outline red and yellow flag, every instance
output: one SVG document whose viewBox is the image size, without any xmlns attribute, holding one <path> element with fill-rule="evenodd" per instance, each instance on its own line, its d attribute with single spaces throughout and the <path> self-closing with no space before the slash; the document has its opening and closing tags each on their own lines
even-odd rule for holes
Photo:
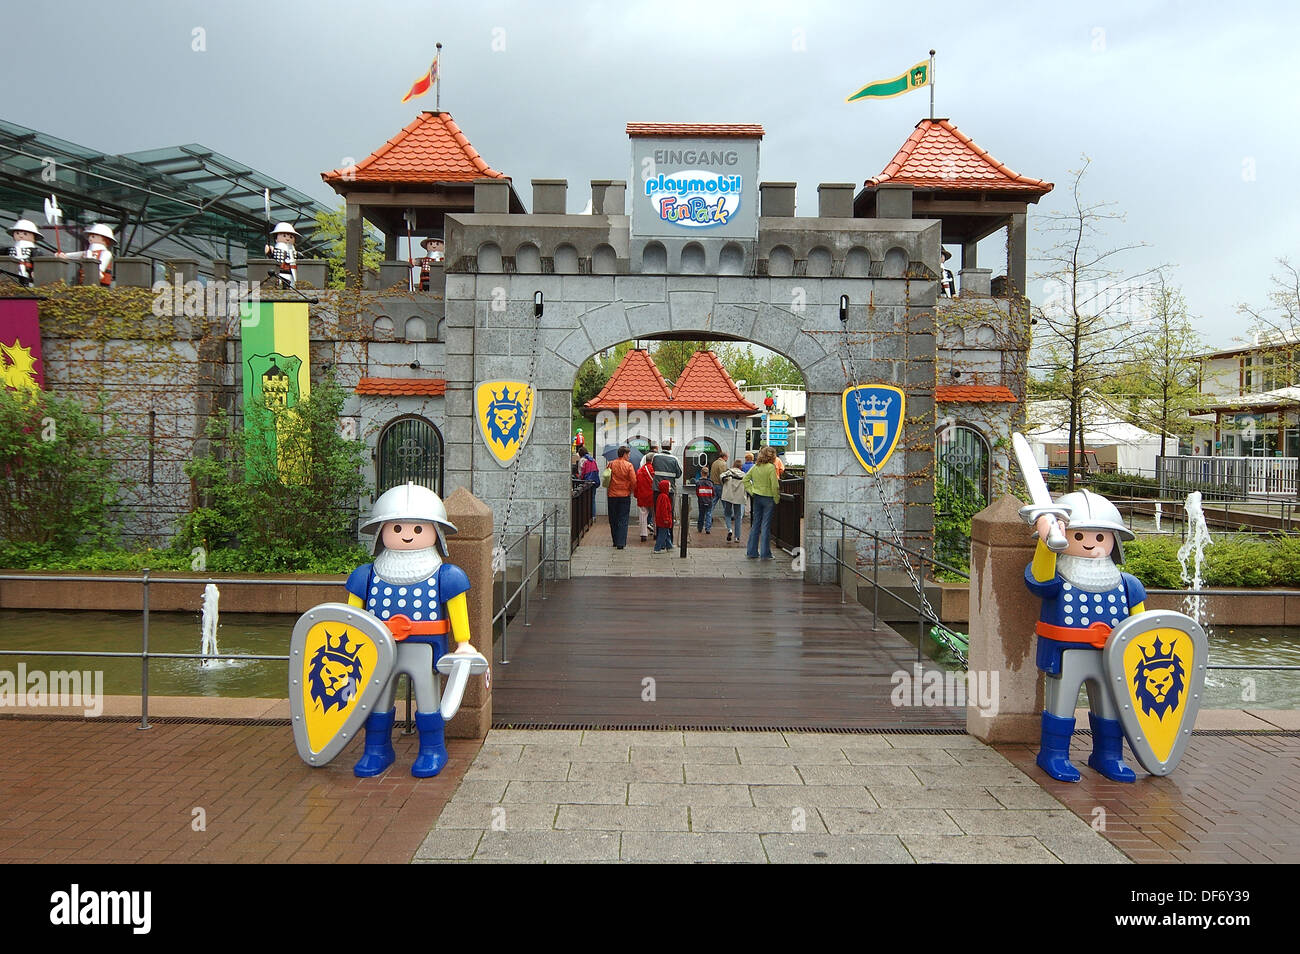
<svg viewBox="0 0 1300 954">
<path fill-rule="evenodd" d="M 21 390 L 41 390 L 45 385 L 38 312 L 38 301 L 33 296 L 0 299 L 0 386 Z"/>
<path fill-rule="evenodd" d="M 438 57 L 435 56 L 427 73 L 415 81 L 402 100 L 403 103 L 429 92 L 437 78 L 438 70 Z"/>
</svg>

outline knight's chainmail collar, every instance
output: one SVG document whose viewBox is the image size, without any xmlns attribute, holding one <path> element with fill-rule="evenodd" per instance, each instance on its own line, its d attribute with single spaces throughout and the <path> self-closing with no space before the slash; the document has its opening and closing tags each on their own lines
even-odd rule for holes
<svg viewBox="0 0 1300 954">
<path fill-rule="evenodd" d="M 1091 592 L 1104 592 L 1115 588 L 1120 585 L 1122 579 L 1120 569 L 1109 556 L 1102 558 L 1095 558 L 1066 555 L 1060 555 L 1057 559 L 1057 571 L 1064 580 L 1081 589 Z"/>
<path fill-rule="evenodd" d="M 410 584 L 424 581 L 432 577 L 442 562 L 435 546 L 418 550 L 401 550 L 385 549 L 374 558 L 375 573 L 385 581 L 401 584 Z"/>
</svg>

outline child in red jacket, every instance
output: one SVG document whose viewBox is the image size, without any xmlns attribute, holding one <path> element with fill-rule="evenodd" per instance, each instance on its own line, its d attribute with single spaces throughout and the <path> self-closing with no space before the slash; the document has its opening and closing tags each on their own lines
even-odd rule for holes
<svg viewBox="0 0 1300 954">
<path fill-rule="evenodd" d="M 656 542 L 654 552 L 670 551 L 672 546 L 672 498 L 669 481 L 664 479 L 659 482 L 659 492 L 655 507 Z"/>
</svg>

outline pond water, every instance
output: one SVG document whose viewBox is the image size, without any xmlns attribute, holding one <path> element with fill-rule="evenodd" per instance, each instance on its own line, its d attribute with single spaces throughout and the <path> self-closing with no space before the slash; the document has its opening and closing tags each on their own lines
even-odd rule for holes
<svg viewBox="0 0 1300 954">
<path fill-rule="evenodd" d="M 196 659 L 157 659 L 150 662 L 150 695 L 208 696 L 284 698 L 287 691 L 287 662 L 225 660 L 204 667 L 197 656 L 202 638 L 199 613 L 154 613 L 150 615 L 150 652 L 195 653 Z M 0 610 L 0 650 L 79 650 L 139 652 L 141 615 L 121 612 Z M 1300 706 L 1300 671 L 1209 671 L 1204 708 L 1292 708 Z M 1210 638 L 1211 664 L 1300 665 L 1300 628 L 1272 627 L 1231 627 L 1216 625 Z M 290 615 L 221 613 L 218 637 L 221 654 L 286 655 L 295 617 Z M 104 671 L 104 692 L 113 695 L 137 695 L 140 687 L 140 660 L 87 657 L 2 656 L 0 669 L 15 672 L 20 661 L 30 670 L 88 669 Z"/>
</svg>

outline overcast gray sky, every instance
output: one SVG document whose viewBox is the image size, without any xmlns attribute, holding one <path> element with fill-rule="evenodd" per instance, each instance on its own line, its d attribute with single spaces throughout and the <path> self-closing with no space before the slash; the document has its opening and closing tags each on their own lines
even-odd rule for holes
<svg viewBox="0 0 1300 954">
<path fill-rule="evenodd" d="M 570 210 L 582 210 L 592 178 L 628 178 L 630 150 L 622 127 L 628 120 L 759 122 L 765 127 L 759 178 L 798 181 L 799 212 L 814 215 L 819 182 L 861 181 L 879 172 L 929 108 L 925 90 L 888 100 L 846 104 L 843 99 L 869 81 L 893 77 L 937 48 L 937 111 L 1016 171 L 1059 185 L 1034 211 L 1067 208 L 1069 172 L 1085 153 L 1092 159 L 1085 198 L 1114 201 L 1128 216 L 1110 232 L 1113 244 L 1150 243 L 1122 260 L 1131 272 L 1169 262 L 1209 345 L 1225 345 L 1244 330 L 1234 307 L 1241 301 L 1263 303 L 1277 257 L 1299 258 L 1300 78 L 1294 49 L 1300 32 L 1300 5 L 1287 3 L 1180 3 L 1100 2 L 1069 5 L 1003 2 L 852 3 L 562 2 L 531 3 L 134 0 L 18 4 L 9 0 L 0 75 L 6 94 L 0 117 L 97 149 L 116 153 L 198 141 L 333 204 L 318 173 L 369 153 L 434 101 L 431 93 L 403 106 L 399 100 L 442 42 L 442 102 L 490 165 L 512 176 L 527 205 L 531 178 L 568 178 Z"/>
</svg>

